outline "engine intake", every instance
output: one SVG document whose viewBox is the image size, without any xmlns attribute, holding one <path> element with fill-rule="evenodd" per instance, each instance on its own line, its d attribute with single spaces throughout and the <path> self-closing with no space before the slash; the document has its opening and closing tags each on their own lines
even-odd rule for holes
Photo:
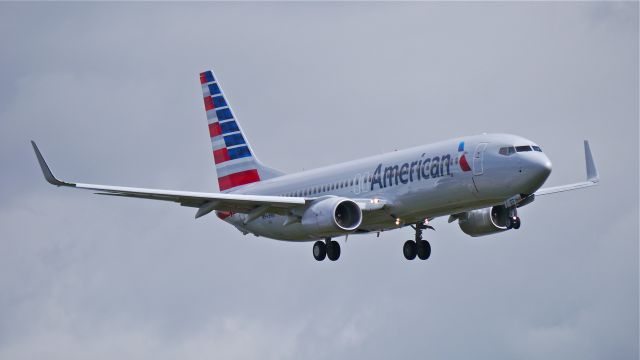
<svg viewBox="0 0 640 360">
<path fill-rule="evenodd" d="M 466 213 L 459 218 L 459 226 L 463 232 L 473 237 L 483 236 L 508 230 L 507 224 L 509 215 L 508 209 L 505 206 L 501 205 L 482 209 L 474 210 Z"/>
<path fill-rule="evenodd" d="M 302 226 L 311 233 L 317 236 L 331 236 L 344 234 L 356 230 L 362 221 L 362 212 L 359 206 L 353 201 L 345 198 L 335 197 L 320 199 L 310 205 L 305 211 L 302 216 L 301 221 Z"/>
</svg>

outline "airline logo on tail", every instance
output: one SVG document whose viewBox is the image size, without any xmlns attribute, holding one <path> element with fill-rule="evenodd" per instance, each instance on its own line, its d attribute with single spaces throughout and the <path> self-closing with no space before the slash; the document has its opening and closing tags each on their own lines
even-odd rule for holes
<svg viewBox="0 0 640 360">
<path fill-rule="evenodd" d="M 200 80 L 202 87 L 213 153 L 214 160 L 218 177 L 219 188 L 223 192 L 242 185 L 260 181 L 260 177 L 252 154 L 241 130 L 212 72 L 207 71 L 200 74 Z"/>
</svg>

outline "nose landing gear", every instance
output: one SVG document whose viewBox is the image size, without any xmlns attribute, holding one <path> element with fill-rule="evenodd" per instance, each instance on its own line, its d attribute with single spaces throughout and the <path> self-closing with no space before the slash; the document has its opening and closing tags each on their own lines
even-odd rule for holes
<svg viewBox="0 0 640 360">
<path fill-rule="evenodd" d="M 521 221 L 519 217 L 517 216 L 512 217 L 508 218 L 507 223 L 507 229 L 519 229 L 521 224 Z"/>
<path fill-rule="evenodd" d="M 515 206 L 514 206 L 510 208 L 509 209 L 509 215 L 506 221 L 506 225 L 507 229 L 519 229 L 521 224 L 521 222 L 520 218 L 517 214 L 517 210 Z"/>
<path fill-rule="evenodd" d="M 415 231 L 415 240 L 409 240 L 404 243 L 403 248 L 403 256 L 408 260 L 412 260 L 416 258 L 416 254 L 419 259 L 424 260 L 429 259 L 431 252 L 431 247 L 429 242 L 422 239 L 422 230 L 429 229 L 436 230 L 427 224 L 419 223 L 411 226 Z"/>
</svg>

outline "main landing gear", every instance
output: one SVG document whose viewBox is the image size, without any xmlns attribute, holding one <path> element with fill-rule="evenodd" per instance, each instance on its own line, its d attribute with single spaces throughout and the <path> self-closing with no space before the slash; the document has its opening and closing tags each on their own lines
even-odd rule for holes
<svg viewBox="0 0 640 360">
<path fill-rule="evenodd" d="M 341 251 L 339 243 L 336 241 L 331 240 L 331 238 L 326 238 L 325 242 L 321 241 L 316 241 L 313 246 L 313 256 L 317 261 L 321 261 L 328 257 L 330 261 L 335 261 L 339 259 Z"/>
<path fill-rule="evenodd" d="M 422 223 L 419 223 L 415 225 L 410 226 L 415 229 L 415 240 L 409 240 L 404 243 L 403 247 L 403 251 L 404 257 L 408 260 L 413 260 L 417 256 L 420 260 L 425 260 L 429 258 L 431 253 L 431 247 L 429 242 L 422 239 L 422 231 L 429 228 L 433 230 L 433 227 Z"/>
</svg>

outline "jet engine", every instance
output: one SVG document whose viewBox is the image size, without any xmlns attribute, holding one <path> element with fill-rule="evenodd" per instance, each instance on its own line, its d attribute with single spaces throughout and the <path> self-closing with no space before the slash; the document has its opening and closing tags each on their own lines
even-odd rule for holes
<svg viewBox="0 0 640 360">
<path fill-rule="evenodd" d="M 362 212 L 359 206 L 353 201 L 345 198 L 334 197 L 319 199 L 312 203 L 304 212 L 301 219 L 301 223 L 305 230 L 316 236 L 332 236 L 344 234 L 353 231 L 359 227 L 362 221 Z"/>
<path fill-rule="evenodd" d="M 507 226 L 509 219 L 509 211 L 504 205 L 470 211 L 465 213 L 459 217 L 459 225 L 462 231 L 470 236 L 475 237 L 487 235 L 508 230 Z"/>
</svg>

